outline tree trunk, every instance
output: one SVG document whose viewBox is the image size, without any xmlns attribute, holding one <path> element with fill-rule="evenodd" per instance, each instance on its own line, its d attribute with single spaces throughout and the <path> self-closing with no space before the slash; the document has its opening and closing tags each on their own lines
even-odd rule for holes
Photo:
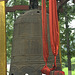
<svg viewBox="0 0 75 75">
<path fill-rule="evenodd" d="M 70 45 L 69 34 L 70 36 L 69 32 L 68 19 L 66 15 L 65 19 L 66 29 L 66 35 L 67 47 L 67 51 L 68 63 L 68 75 L 71 75 L 71 58 L 70 49 Z"/>
</svg>

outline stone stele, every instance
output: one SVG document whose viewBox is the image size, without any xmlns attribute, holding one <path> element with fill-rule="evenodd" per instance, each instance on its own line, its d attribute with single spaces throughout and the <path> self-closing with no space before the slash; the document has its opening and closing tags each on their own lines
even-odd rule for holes
<svg viewBox="0 0 75 75">
<path fill-rule="evenodd" d="M 13 39 L 12 48 L 11 59 L 10 74 L 11 75 L 26 75 L 26 72 L 29 75 L 41 75 L 41 70 L 45 64 L 43 57 L 42 41 L 42 22 L 41 11 L 36 9 L 32 10 L 26 11 L 27 12 L 19 16 L 15 22 L 14 27 Z M 51 50 L 49 36 L 50 38 L 49 33 L 49 28 L 50 27 L 48 27 L 48 38 L 49 50 L 48 66 L 50 68 L 52 68 L 52 66 L 54 63 L 54 57 Z M 61 70 L 61 67 L 59 54 L 58 53 L 57 60 L 57 69 L 60 70 Z M 49 16 L 47 13 L 47 22 L 48 22 L 50 22 L 48 20 L 48 16 Z M 48 23 L 48 25 L 49 26 L 49 24 L 50 23 Z"/>
</svg>

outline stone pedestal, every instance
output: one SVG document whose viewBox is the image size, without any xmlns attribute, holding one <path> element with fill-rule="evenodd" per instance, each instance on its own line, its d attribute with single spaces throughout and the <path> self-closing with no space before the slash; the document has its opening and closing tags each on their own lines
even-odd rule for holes
<svg viewBox="0 0 75 75">
<path fill-rule="evenodd" d="M 42 24 L 41 11 L 40 11 L 36 9 L 34 10 L 30 10 L 28 11 L 24 14 L 19 17 L 16 21 L 14 25 L 13 41 L 12 47 L 11 62 L 10 75 L 25 75 L 27 73 L 30 75 L 41 75 L 41 71 L 40 71 L 43 67 L 45 64 L 43 59 L 43 55 L 42 42 Z M 50 44 L 50 40 L 49 39 L 51 38 L 48 39 L 49 43 L 49 54 L 48 67 L 50 67 L 51 68 L 54 63 L 54 57 L 51 50 Z M 57 59 L 57 65 L 59 70 L 61 70 L 61 66 L 59 56 L 58 54 Z M 47 20 L 48 18 L 48 13 L 47 15 Z M 49 33 L 48 36 L 49 38 Z"/>
<path fill-rule="evenodd" d="M 66 74 L 62 71 L 52 71 L 51 70 L 50 75 L 64 75 Z"/>
</svg>

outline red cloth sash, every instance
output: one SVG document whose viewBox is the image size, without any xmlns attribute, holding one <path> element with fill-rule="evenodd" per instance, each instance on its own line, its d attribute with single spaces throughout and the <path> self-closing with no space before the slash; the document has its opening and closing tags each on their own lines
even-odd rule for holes
<svg viewBox="0 0 75 75">
<path fill-rule="evenodd" d="M 54 67 L 55 66 L 56 68 L 56 59 L 57 53 L 58 55 L 59 42 L 59 29 L 58 20 L 57 9 L 56 0 L 49 0 L 49 24 L 50 32 L 50 36 L 51 48 L 54 56 L 55 56 L 54 60 L 55 59 Z"/>
<path fill-rule="evenodd" d="M 43 46 L 43 56 L 45 63 L 45 65 L 41 71 L 43 71 L 41 72 L 47 75 L 50 75 L 50 71 L 54 70 L 56 67 L 56 57 L 58 53 L 59 43 L 59 29 L 58 22 L 57 9 L 56 0 L 49 0 L 49 22 L 50 36 L 50 40 L 52 52 L 55 57 L 54 58 L 55 60 L 53 68 L 49 69 L 47 65 L 47 61 L 49 56 L 48 47 L 48 43 L 47 30 L 47 22 L 46 9 L 46 0 L 42 0 L 42 32 Z"/>
<path fill-rule="evenodd" d="M 47 63 L 48 58 L 49 54 L 48 49 L 48 44 L 47 31 L 47 22 L 46 9 L 46 4 L 45 0 L 42 0 L 42 33 L 43 45 L 43 54 L 44 60 L 46 65 Z"/>
</svg>

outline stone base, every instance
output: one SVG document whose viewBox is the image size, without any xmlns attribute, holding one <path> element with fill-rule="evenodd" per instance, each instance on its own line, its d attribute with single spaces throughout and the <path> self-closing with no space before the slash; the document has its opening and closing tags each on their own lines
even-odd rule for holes
<svg viewBox="0 0 75 75">
<path fill-rule="evenodd" d="M 50 75 L 64 75 L 66 74 L 62 71 L 52 71 L 51 70 Z"/>
</svg>

